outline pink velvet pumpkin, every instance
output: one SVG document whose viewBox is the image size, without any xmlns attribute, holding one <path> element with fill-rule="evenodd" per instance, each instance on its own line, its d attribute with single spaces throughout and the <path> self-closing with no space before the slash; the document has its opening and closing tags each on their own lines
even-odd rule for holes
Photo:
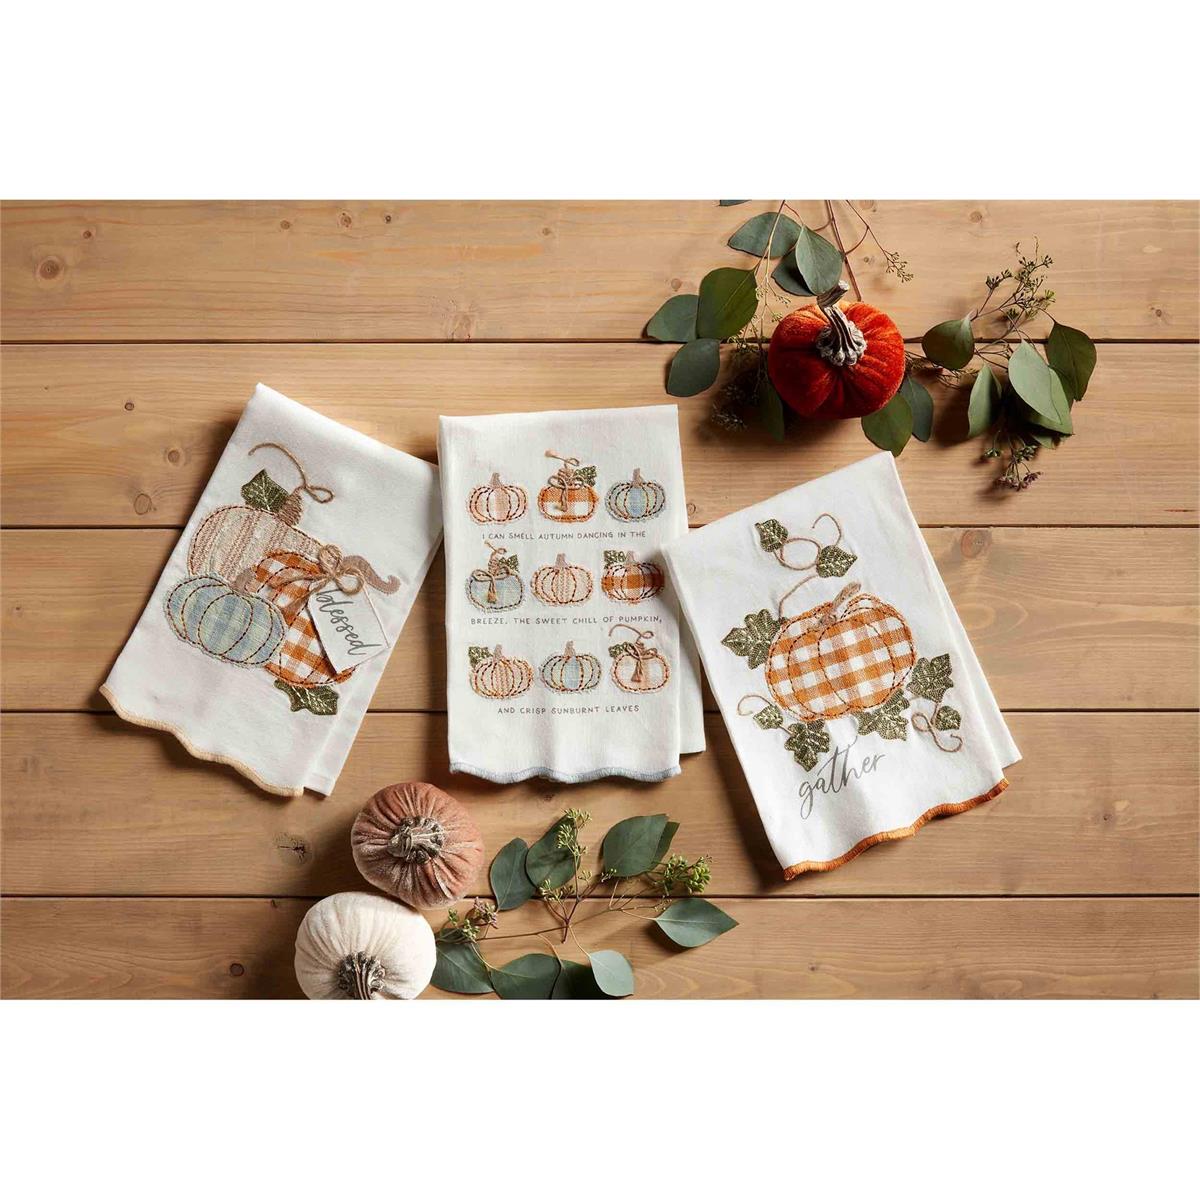
<svg viewBox="0 0 1200 1200">
<path fill-rule="evenodd" d="M 350 834 L 354 860 L 364 878 L 383 891 L 416 908 L 435 908 L 464 897 L 474 882 L 484 859 L 484 846 L 479 830 L 463 805 L 442 790 L 428 783 L 413 781 L 388 786 L 373 795 L 355 820 Z"/>
</svg>

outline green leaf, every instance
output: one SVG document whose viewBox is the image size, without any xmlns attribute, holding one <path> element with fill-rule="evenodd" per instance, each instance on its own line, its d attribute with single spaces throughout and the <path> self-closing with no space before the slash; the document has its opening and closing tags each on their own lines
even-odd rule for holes
<svg viewBox="0 0 1200 1200">
<path fill-rule="evenodd" d="M 281 679 L 276 679 L 274 685 L 289 698 L 291 712 L 306 710 L 318 716 L 331 716 L 336 714 L 338 709 L 338 694 L 333 688 L 325 685 L 309 688 L 299 688 Z"/>
<path fill-rule="evenodd" d="M 589 486 L 594 486 L 596 482 L 597 468 L 593 465 L 575 467 L 572 471 L 573 477 L 578 484 Z"/>
<path fill-rule="evenodd" d="M 472 943 L 438 941 L 436 947 L 436 962 L 431 981 L 433 985 L 444 991 L 466 994 L 483 994 L 493 990 L 487 969 Z"/>
<path fill-rule="evenodd" d="M 604 999 L 605 995 L 598 986 L 590 963 L 586 965 L 563 959 L 560 965 L 560 972 L 551 994 L 551 1000 L 587 1000 Z"/>
<path fill-rule="evenodd" d="M 958 711 L 949 706 L 942 706 L 937 709 L 933 722 L 934 728 L 940 731 L 948 731 L 959 730 L 961 723 L 961 716 Z"/>
<path fill-rule="evenodd" d="M 635 646 L 631 643 L 623 642 L 610 645 L 609 650 L 610 657 L 615 660 L 627 654 L 631 655 L 636 653 Z"/>
<path fill-rule="evenodd" d="M 558 979 L 560 971 L 559 960 L 553 955 L 541 953 L 529 953 L 500 967 L 493 968 L 489 974 L 494 989 L 501 998 L 508 1000 L 545 1000 L 550 998 Z"/>
<path fill-rule="evenodd" d="M 844 266 L 843 255 L 834 245 L 806 226 L 801 226 L 793 252 L 797 271 L 810 291 L 817 294 L 822 293 L 836 286 L 840 281 Z"/>
<path fill-rule="evenodd" d="M 672 841 L 680 826 L 678 822 L 667 820 L 655 854 L 655 864 L 661 862 L 667 857 Z"/>
<path fill-rule="evenodd" d="M 701 338 L 683 345 L 673 358 L 669 369 L 666 389 L 668 394 L 678 397 L 689 397 L 707 390 L 716 381 L 720 367 L 719 340 L 712 338 Z"/>
<path fill-rule="evenodd" d="M 736 206 L 749 202 L 747 199 L 727 199 L 718 201 L 719 205 L 723 207 Z"/>
<path fill-rule="evenodd" d="M 261 470 L 241 488 L 241 493 L 247 505 L 254 508 L 272 513 L 278 512 L 289 496 L 288 491 L 275 482 L 265 470 Z"/>
<path fill-rule="evenodd" d="M 611 997 L 625 997 L 634 993 L 634 976 L 629 961 L 620 952 L 609 950 L 601 950 L 588 953 L 595 983 L 604 994 Z"/>
<path fill-rule="evenodd" d="M 701 946 L 737 926 L 738 922 L 710 902 L 698 897 L 690 897 L 675 901 L 664 912 L 654 919 L 656 924 L 678 945 L 689 948 Z"/>
<path fill-rule="evenodd" d="M 856 715 L 857 729 L 860 735 L 873 732 L 888 740 L 906 740 L 908 728 L 908 719 L 902 714 L 909 706 L 909 702 L 898 687 L 885 702 L 873 709 Z"/>
<path fill-rule="evenodd" d="M 1026 416 L 1033 425 L 1042 427 L 1060 435 L 1067 436 L 1073 434 L 1073 420 L 1071 414 L 1071 402 L 1061 378 L 1056 371 L 1050 368 L 1050 396 L 1054 411 L 1054 416 L 1046 416 L 1033 410 L 1030 406 L 1024 405 Z"/>
<path fill-rule="evenodd" d="M 772 211 L 762 213 L 746 221 L 727 242 L 730 247 L 759 257 L 767 250 L 767 239 L 771 237 L 771 249 L 768 257 L 774 259 L 786 254 L 795 244 L 801 228 L 794 220 L 780 213 Z"/>
<path fill-rule="evenodd" d="M 697 319 L 697 335 L 703 339 L 724 339 L 738 333 L 754 316 L 758 303 L 754 271 L 735 268 L 717 268 L 707 273 L 700 283 Z"/>
<path fill-rule="evenodd" d="M 515 838 L 504 846 L 492 862 L 489 875 L 490 884 L 499 911 L 512 910 L 534 897 L 535 889 L 526 872 L 525 866 L 528 847 L 523 839 Z"/>
<path fill-rule="evenodd" d="M 972 386 L 968 407 L 968 437 L 979 436 L 992 426 L 998 418 L 1000 410 L 1001 391 L 1000 386 L 990 366 L 985 363 L 981 367 Z"/>
<path fill-rule="evenodd" d="M 695 294 L 683 294 L 671 297 L 663 304 L 646 325 L 647 336 L 660 342 L 669 343 L 688 343 L 696 337 L 696 316 L 699 297 Z"/>
<path fill-rule="evenodd" d="M 772 517 L 764 521 L 756 523 L 755 527 L 763 550 L 773 554 L 784 546 L 788 539 L 788 531 L 782 524 Z"/>
<path fill-rule="evenodd" d="M 1029 426 L 1021 430 L 1021 435 L 1025 440 L 1034 442 L 1043 449 L 1057 448 L 1060 441 L 1060 436 L 1040 429 L 1034 426 Z"/>
<path fill-rule="evenodd" d="M 528 849 L 525 862 L 525 871 L 530 882 L 536 887 L 558 888 L 571 879 L 575 866 L 573 853 L 558 845 L 558 831 L 569 823 L 564 817 L 558 821 L 536 842 Z"/>
<path fill-rule="evenodd" d="M 602 860 L 605 871 L 622 878 L 637 876 L 651 869 L 657 861 L 656 853 L 668 819 L 665 813 L 651 816 L 636 816 L 622 820 L 612 827 L 605 836 L 602 845 Z"/>
<path fill-rule="evenodd" d="M 470 646 L 468 650 L 468 654 L 471 667 L 473 668 L 483 661 L 493 656 L 493 652 L 489 647 Z"/>
<path fill-rule="evenodd" d="M 824 578 L 844 576 L 850 567 L 857 560 L 857 556 L 834 545 L 819 548 L 815 564 L 818 576 Z"/>
<path fill-rule="evenodd" d="M 1055 373 L 1029 342 L 1022 342 L 1009 359 L 1009 382 L 1018 395 L 1039 416 L 1057 421 L 1058 413 L 1053 394 Z"/>
<path fill-rule="evenodd" d="M 948 369 L 959 370 L 966 366 L 974 354 L 974 337 L 970 319 L 964 318 L 940 323 L 927 331 L 922 340 L 922 349 L 926 358 Z"/>
<path fill-rule="evenodd" d="M 932 433 L 933 411 L 933 400 L 928 390 L 910 373 L 906 372 L 897 393 L 907 400 L 912 413 L 913 425 L 912 436 L 923 443 L 928 441 Z"/>
<path fill-rule="evenodd" d="M 783 714 L 781 709 L 773 704 L 769 704 L 754 715 L 754 720 L 759 727 L 764 730 L 769 730 L 781 728 L 783 724 Z"/>
<path fill-rule="evenodd" d="M 862 418 L 861 426 L 868 439 L 881 449 L 890 451 L 894 456 L 899 456 L 913 432 L 913 413 L 907 399 L 898 393 L 882 408 Z"/>
<path fill-rule="evenodd" d="M 773 441 L 780 443 L 784 440 L 786 429 L 783 403 L 768 376 L 764 374 L 760 381 L 756 392 L 757 412 L 759 420 Z"/>
<path fill-rule="evenodd" d="M 804 297 L 810 297 L 815 294 L 798 271 L 794 254 L 788 254 L 783 257 L 772 272 L 771 278 L 780 289 L 792 295 Z"/>
<path fill-rule="evenodd" d="M 930 659 L 920 658 L 912 670 L 907 685 L 908 691 L 914 695 L 939 703 L 946 692 L 953 687 L 952 670 L 949 654 L 943 654 Z"/>
<path fill-rule="evenodd" d="M 795 761 L 809 771 L 815 767 L 821 755 L 829 751 L 830 739 L 824 721 L 819 720 L 806 723 L 796 723 L 788 727 L 789 736 L 784 747 L 793 754 Z"/>
<path fill-rule="evenodd" d="M 1049 364 L 1060 376 L 1071 404 L 1083 398 L 1096 363 L 1097 353 L 1095 345 L 1088 336 L 1081 331 L 1055 322 L 1046 343 L 1046 351 Z"/>
<path fill-rule="evenodd" d="M 748 614 L 745 619 L 745 628 L 735 628 L 727 634 L 722 643 L 739 656 L 746 657 L 750 668 L 755 669 L 762 665 L 768 657 L 770 645 L 781 624 L 780 620 L 772 616 L 768 609 L 764 609 L 756 614 Z"/>
</svg>

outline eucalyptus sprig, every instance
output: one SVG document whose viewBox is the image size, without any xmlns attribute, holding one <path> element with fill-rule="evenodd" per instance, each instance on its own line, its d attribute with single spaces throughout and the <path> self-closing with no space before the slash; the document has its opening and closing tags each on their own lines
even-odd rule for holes
<svg viewBox="0 0 1200 1200">
<path fill-rule="evenodd" d="M 589 849 L 580 842 L 580 832 L 590 821 L 590 814 L 570 808 L 531 846 L 518 837 L 504 846 L 494 859 L 489 874 L 494 900 L 478 899 L 464 915 L 452 909 L 436 937 L 437 961 L 432 982 L 443 990 L 471 994 L 494 992 L 506 999 L 583 999 L 627 996 L 634 992 L 633 969 L 623 954 L 610 949 L 585 950 L 575 928 L 596 917 L 618 912 L 654 922 L 671 942 L 681 947 L 698 947 L 735 927 L 737 922 L 700 895 L 711 882 L 710 858 L 669 853 L 678 825 L 664 814 L 630 817 L 615 824 L 603 838 L 598 872 L 582 866 Z M 528 932 L 502 933 L 500 915 L 530 902 L 538 903 L 554 922 L 549 927 Z M 499 966 L 489 962 L 485 952 L 492 942 L 517 938 L 540 939 L 552 953 L 532 952 Z M 584 963 L 560 955 L 553 937 L 562 945 L 571 939 L 587 959 Z M 580 903 L 589 898 L 608 902 L 579 916 Z"/>
</svg>

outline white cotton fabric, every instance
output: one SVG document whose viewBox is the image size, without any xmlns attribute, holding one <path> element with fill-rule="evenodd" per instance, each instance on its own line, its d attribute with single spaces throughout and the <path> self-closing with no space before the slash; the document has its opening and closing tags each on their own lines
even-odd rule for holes
<svg viewBox="0 0 1200 1200">
<path fill-rule="evenodd" d="M 662 544 L 687 532 L 687 520 L 676 406 L 439 418 L 439 448 L 446 541 L 447 683 L 450 769 L 505 783 L 538 776 L 569 784 L 612 775 L 654 782 L 680 773 L 679 755 L 704 749 L 704 735 L 698 661 L 689 638 L 681 642 L 678 604 L 658 552 Z M 592 517 L 571 524 L 549 519 L 538 507 L 538 496 L 562 463 L 545 456 L 548 450 L 596 468 L 596 506 Z M 654 635 L 643 643 L 666 658 L 671 674 L 660 691 L 630 695 L 615 683 L 609 647 L 632 639 L 614 626 L 621 622 Z M 480 611 L 468 596 L 468 578 L 488 564 L 488 542 L 517 557 L 524 597 L 518 606 L 503 612 Z M 664 591 L 634 604 L 611 600 L 602 587 L 605 550 L 623 550 L 662 569 Z M 470 647 L 495 648 L 528 664 L 533 678 L 527 690 L 502 701 L 478 693 L 472 685 Z M 554 606 L 538 600 L 532 585 L 535 571 L 554 562 L 558 554 L 592 574 L 592 592 L 584 602 Z M 612 486 L 632 479 L 633 470 L 664 488 L 664 504 L 657 516 L 635 521 L 618 520 L 605 504 Z M 543 682 L 542 665 L 563 652 L 567 642 L 600 662 L 598 685 L 579 692 L 559 693 Z M 469 500 L 475 488 L 488 484 L 493 475 L 525 492 L 526 507 L 519 519 L 481 524 L 470 517 Z"/>
<path fill-rule="evenodd" d="M 1005 787 L 1004 770 L 1020 757 L 904 495 L 892 456 L 883 452 L 722 519 L 665 547 L 664 554 L 705 668 L 774 851 L 787 877 L 837 866 L 876 842 L 906 836 L 931 817 L 965 809 Z M 903 616 L 920 659 L 950 654 L 953 685 L 942 701 L 960 713 L 962 747 L 955 753 L 939 749 L 931 736 L 908 725 L 903 741 L 858 732 L 857 717 L 851 712 L 826 721 L 830 744 L 813 770 L 806 770 L 783 745 L 798 714 L 780 707 L 785 728 L 761 728 L 752 717 L 773 698 L 763 666 L 756 669 L 722 642 L 731 630 L 762 609 L 777 617 L 780 600 L 804 575 L 783 566 L 761 546 L 755 523 L 776 520 L 792 535 L 811 537 L 822 545 L 833 543 L 837 531 L 824 515 L 833 513 L 843 529 L 841 548 L 857 556 L 843 576 L 814 577 L 785 602 L 785 619 L 834 600 L 848 584 L 860 584 L 862 594 L 877 597 Z M 908 692 L 911 671 L 899 682 L 909 703 L 903 717 L 932 713 L 933 704 Z M 814 550 L 799 542 L 785 551 L 790 562 L 804 562 Z M 864 760 L 876 758 L 873 769 L 859 774 Z M 938 734 L 945 745 L 954 745 L 954 733 Z"/>
<path fill-rule="evenodd" d="M 362 663 L 347 680 L 333 685 L 338 695 L 338 712 L 325 716 L 290 709 L 290 702 L 266 668 L 238 666 L 211 656 L 175 634 L 163 608 L 169 592 L 189 575 L 188 554 L 194 533 L 208 515 L 225 506 L 245 504 L 240 490 L 261 468 L 289 492 L 299 482 L 293 465 L 275 451 L 248 452 L 261 442 L 284 444 L 301 463 L 311 483 L 331 488 L 335 498 L 325 504 L 300 496 L 303 511 L 296 527 L 322 544 L 335 544 L 346 555 L 363 556 L 383 577 L 396 576 L 401 584 L 393 595 L 369 590 L 371 602 L 393 648 L 441 540 L 441 511 L 437 468 L 341 425 L 259 383 L 138 622 L 101 691 L 121 716 L 135 723 L 169 730 L 198 758 L 230 764 L 269 792 L 298 796 L 305 788 L 327 795 L 334 786 L 390 654 L 384 652 Z"/>
</svg>

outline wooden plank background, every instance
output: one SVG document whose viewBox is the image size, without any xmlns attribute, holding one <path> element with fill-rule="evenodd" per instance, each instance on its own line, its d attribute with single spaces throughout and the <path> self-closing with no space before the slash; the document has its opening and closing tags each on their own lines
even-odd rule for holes
<svg viewBox="0 0 1200 1200">
<path fill-rule="evenodd" d="M 1036 237 L 1055 259 L 1056 314 L 1100 341 L 1099 365 L 1072 442 L 1045 459 L 1043 480 L 1017 497 L 990 487 L 993 470 L 962 437 L 962 398 L 940 394 L 933 442 L 908 448 L 899 464 L 916 515 L 1025 756 L 1003 798 L 825 873 L 782 884 L 719 717 L 709 713 L 709 752 L 686 762 L 683 777 L 652 787 L 609 780 L 570 789 L 537 780 L 504 788 L 446 774 L 441 562 L 434 565 L 333 797 L 286 800 L 264 796 L 231 771 L 194 762 L 170 737 L 122 724 L 96 694 L 257 379 L 399 448 L 433 459 L 436 414 L 656 403 L 671 350 L 640 339 L 646 318 L 672 292 L 693 290 L 705 269 L 738 259 L 722 242 L 754 210 L 696 202 L 368 203 L 25 203 L 4 205 L 2 219 L 2 708 L 0 984 L 5 996 L 293 996 L 292 935 L 311 898 L 356 886 L 347 829 L 367 793 L 393 778 L 429 777 L 469 802 L 491 847 L 548 823 L 568 802 L 590 808 L 599 823 L 661 809 L 682 820 L 681 848 L 714 854 L 714 888 L 741 926 L 711 946 L 674 955 L 642 928 L 590 926 L 634 959 L 641 996 L 1189 996 L 1197 994 L 1198 790 L 1197 480 L 1200 290 L 1196 204 L 856 201 L 884 243 L 908 258 L 917 280 L 900 286 L 868 242 L 853 257 L 867 296 L 891 311 L 909 340 L 976 300 L 978 282 Z M 690 517 L 698 525 L 867 454 L 857 423 L 807 427 L 780 449 L 754 433 L 730 438 L 705 423 L 711 396 L 680 402 Z"/>
</svg>

